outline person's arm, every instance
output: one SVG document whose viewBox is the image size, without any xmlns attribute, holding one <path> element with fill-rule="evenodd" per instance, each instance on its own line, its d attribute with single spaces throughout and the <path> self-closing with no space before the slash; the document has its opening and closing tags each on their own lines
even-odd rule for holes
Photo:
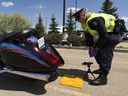
<svg viewBox="0 0 128 96">
<path fill-rule="evenodd" d="M 92 37 L 89 33 L 85 32 L 84 31 L 85 39 L 85 45 L 89 47 L 92 47 L 94 45 L 93 36 Z"/>
<path fill-rule="evenodd" d="M 88 22 L 89 25 L 91 29 L 96 30 L 97 30 L 98 34 L 99 34 L 99 38 L 95 45 L 97 47 L 102 47 L 99 45 L 102 45 L 104 43 L 107 36 L 107 32 L 106 31 L 104 19 L 101 17 L 97 17 L 93 19 Z"/>
<path fill-rule="evenodd" d="M 101 17 L 97 17 L 93 19 L 88 22 L 89 25 L 91 29 L 99 31 L 98 32 L 100 37 L 104 37 L 105 36 L 107 32 L 106 31 L 104 19 Z"/>
</svg>

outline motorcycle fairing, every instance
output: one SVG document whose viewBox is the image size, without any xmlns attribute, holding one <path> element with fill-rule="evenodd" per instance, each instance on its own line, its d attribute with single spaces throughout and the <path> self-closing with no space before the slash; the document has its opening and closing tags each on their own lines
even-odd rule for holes
<svg viewBox="0 0 128 96">
<path fill-rule="evenodd" d="M 24 58 L 28 60 L 31 60 L 37 63 L 36 67 L 38 65 L 42 66 L 41 65 L 46 67 L 50 67 L 50 65 L 49 65 L 44 61 L 39 59 L 36 55 L 32 54 L 32 52 L 24 49 L 19 46 L 9 43 L 3 43 L 1 44 L 0 45 L 0 53 L 1 57 L 3 60 L 3 61 L 7 63 L 7 62 L 10 63 L 10 62 L 9 62 L 5 59 L 9 59 L 9 61 L 12 61 L 10 60 L 11 58 L 13 62 L 14 59 L 19 57 L 16 57 L 19 56 L 22 58 Z M 13 57 L 12 58 L 7 55 L 11 54 Z M 2 58 L 2 57 L 6 57 L 7 58 Z M 20 64 L 16 65 L 19 66 L 20 66 Z M 13 58 L 14 56 L 15 58 Z"/>
</svg>

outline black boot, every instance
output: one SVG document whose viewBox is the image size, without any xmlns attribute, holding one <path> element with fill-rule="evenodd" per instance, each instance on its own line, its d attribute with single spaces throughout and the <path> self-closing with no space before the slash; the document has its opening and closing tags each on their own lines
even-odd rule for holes
<svg viewBox="0 0 128 96">
<path fill-rule="evenodd" d="M 98 86 L 99 85 L 106 85 L 107 83 L 107 76 L 102 74 L 100 74 L 99 77 L 94 80 L 90 81 L 89 84 L 92 85 Z"/>
<path fill-rule="evenodd" d="M 101 74 L 102 70 L 101 72 L 101 69 L 96 69 L 98 70 L 94 70 L 93 73 L 96 74 Z"/>
</svg>

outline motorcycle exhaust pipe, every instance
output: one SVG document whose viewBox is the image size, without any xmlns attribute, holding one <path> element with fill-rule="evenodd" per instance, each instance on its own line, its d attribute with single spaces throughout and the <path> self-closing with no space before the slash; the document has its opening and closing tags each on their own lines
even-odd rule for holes
<svg viewBox="0 0 128 96">
<path fill-rule="evenodd" d="M 22 76 L 34 79 L 41 80 L 48 82 L 48 80 L 50 77 L 50 75 L 49 74 L 45 74 L 35 73 L 31 73 L 18 71 L 14 71 L 7 68 L 2 69 L 4 70 L 0 70 L 0 74 L 5 73 L 9 73 Z"/>
</svg>

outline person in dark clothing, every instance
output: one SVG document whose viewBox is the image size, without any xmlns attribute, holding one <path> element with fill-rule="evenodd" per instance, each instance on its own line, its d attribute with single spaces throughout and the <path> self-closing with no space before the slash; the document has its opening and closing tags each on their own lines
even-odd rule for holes
<svg viewBox="0 0 128 96">
<path fill-rule="evenodd" d="M 96 60 L 96 61 L 99 65 L 99 69 L 94 72 L 99 72 L 99 76 L 96 79 L 89 82 L 89 84 L 94 85 L 103 85 L 107 84 L 107 77 L 110 71 L 111 67 L 111 65 L 113 57 L 113 52 L 115 47 L 121 40 L 121 33 L 119 27 L 121 25 L 116 25 L 116 18 L 113 16 L 109 14 L 101 13 L 96 13 L 86 12 L 86 10 L 84 9 L 82 9 L 80 10 L 74 14 L 73 13 L 73 17 L 77 20 L 76 21 L 80 22 L 83 29 L 85 31 L 86 45 L 89 46 L 90 51 L 93 50 L 95 54 L 94 56 Z"/>
</svg>

